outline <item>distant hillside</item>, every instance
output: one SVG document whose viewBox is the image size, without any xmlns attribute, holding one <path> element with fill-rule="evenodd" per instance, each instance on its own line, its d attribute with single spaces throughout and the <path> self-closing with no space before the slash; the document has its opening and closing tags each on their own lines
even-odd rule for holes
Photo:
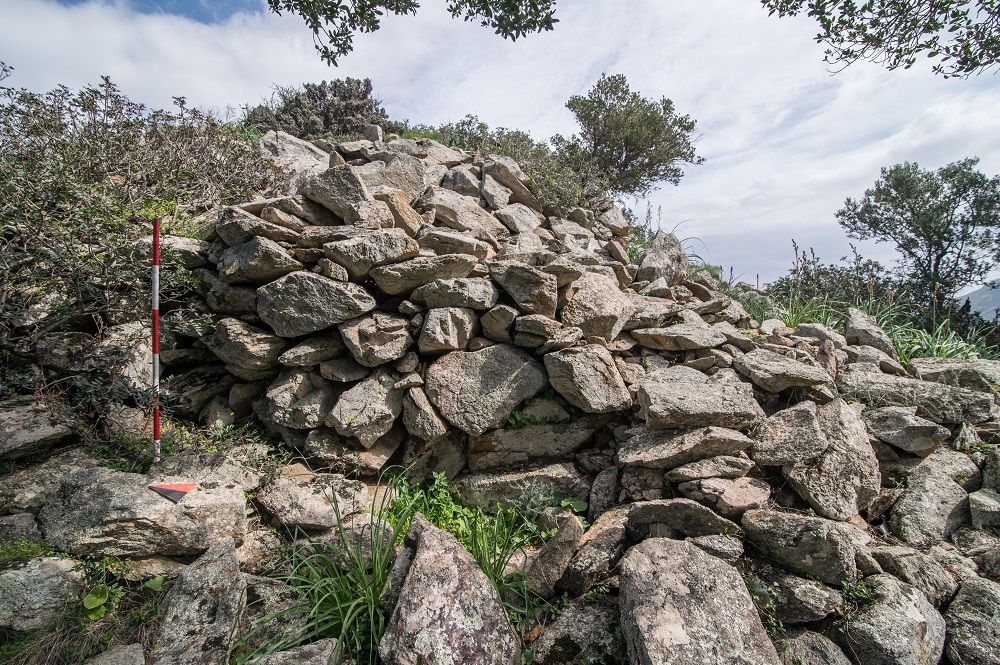
<svg viewBox="0 0 1000 665">
<path fill-rule="evenodd" d="M 1000 308 L 1000 280 L 998 280 L 986 285 L 975 291 L 959 299 L 963 304 L 966 297 L 970 300 L 973 310 L 982 313 L 985 318 L 991 319 L 995 309 Z"/>
</svg>

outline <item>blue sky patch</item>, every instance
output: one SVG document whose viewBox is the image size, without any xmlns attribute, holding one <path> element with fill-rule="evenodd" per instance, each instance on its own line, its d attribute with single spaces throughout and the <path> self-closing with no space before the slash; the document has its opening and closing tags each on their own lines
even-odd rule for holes
<svg viewBox="0 0 1000 665">
<path fill-rule="evenodd" d="M 127 0 L 126 4 L 135 11 L 144 14 L 161 14 L 183 16 L 205 24 L 210 24 L 224 21 L 234 14 L 240 12 L 259 12 L 265 9 L 265 0 Z M 69 6 L 82 4 L 88 0 L 57 0 L 61 4 Z"/>
</svg>

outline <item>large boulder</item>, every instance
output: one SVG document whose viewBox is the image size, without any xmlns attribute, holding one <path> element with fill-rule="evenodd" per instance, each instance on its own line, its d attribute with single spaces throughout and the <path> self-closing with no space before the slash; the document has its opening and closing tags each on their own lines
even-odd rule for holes
<svg viewBox="0 0 1000 665">
<path fill-rule="evenodd" d="M 403 546 L 407 551 L 395 565 L 406 566 L 398 596 L 379 646 L 379 656 L 389 665 L 450 665 L 460 663 L 479 663 L 485 665 L 519 665 L 521 661 L 520 641 L 511 627 L 497 592 L 471 555 L 452 535 L 434 527 L 419 512 L 412 521 Z"/>
<path fill-rule="evenodd" d="M 350 278 L 356 281 L 366 277 L 372 268 L 400 262 L 417 257 L 420 246 L 402 229 L 388 228 L 374 230 L 343 240 L 328 243 L 323 246 L 326 257 L 345 268 Z"/>
<path fill-rule="evenodd" d="M 0 403 L 0 461 L 14 460 L 44 452 L 60 444 L 68 442 L 75 436 L 70 423 L 65 416 L 66 408 L 60 408 L 58 402 L 51 404 L 32 397 L 20 397 Z"/>
<path fill-rule="evenodd" d="M 399 295 L 408 294 L 418 287 L 440 279 L 453 279 L 466 277 L 473 269 L 477 262 L 475 257 L 459 253 L 450 253 L 439 256 L 427 257 L 423 256 L 400 262 L 381 266 L 371 269 L 369 274 L 381 290 L 390 295 Z"/>
<path fill-rule="evenodd" d="M 858 546 L 853 526 L 820 518 L 765 509 L 747 511 L 740 520 L 747 540 L 766 556 L 790 570 L 804 577 L 817 579 L 828 584 L 842 585 L 857 580 L 857 562 Z"/>
<path fill-rule="evenodd" d="M 765 414 L 755 399 L 752 388 L 745 384 L 700 384 L 658 381 L 655 373 L 639 383 L 638 396 L 640 414 L 651 429 L 716 426 L 742 430 L 752 429 L 764 419 Z"/>
<path fill-rule="evenodd" d="M 150 478 L 139 474 L 115 472 L 100 466 L 78 471 L 64 478 L 52 501 L 40 512 L 39 523 L 47 541 L 62 551 L 83 555 L 146 556 L 157 554 L 168 556 L 198 554 L 228 536 L 241 543 L 247 530 L 246 502 L 242 488 L 234 483 L 200 483 L 176 503 L 149 489 Z M 186 482 L 184 478 L 166 478 L 164 482 Z"/>
<path fill-rule="evenodd" d="M 828 636 L 840 645 L 845 652 L 853 655 L 857 662 L 874 665 L 896 665 L 902 663 L 917 665 L 936 665 L 940 659 L 945 645 L 945 620 L 931 605 L 919 590 L 885 573 L 867 578 L 865 582 L 874 601 L 853 611 L 849 620 L 828 632 Z"/>
<path fill-rule="evenodd" d="M 621 293 L 617 280 L 600 274 L 587 272 L 571 284 L 566 293 L 568 300 L 559 313 L 563 325 L 579 327 L 586 336 L 598 336 L 610 341 L 617 337 L 632 314 L 633 308 L 631 301 Z"/>
<path fill-rule="evenodd" d="M 165 596 L 161 608 L 160 632 L 152 656 L 153 665 L 217 665 L 226 661 L 227 649 L 244 602 L 245 579 L 240 571 L 233 539 L 228 537 L 221 539 L 181 573 Z"/>
<path fill-rule="evenodd" d="M 469 434 L 478 435 L 492 428 L 502 426 L 516 405 L 542 391 L 549 384 L 542 365 L 518 348 L 503 343 L 474 352 L 454 352 L 447 354 L 435 362 L 427 369 L 425 390 L 430 401 L 450 423 Z"/>
<path fill-rule="evenodd" d="M 226 369 L 231 373 L 246 380 L 254 380 L 276 373 L 278 369 L 279 358 L 291 345 L 287 340 L 235 318 L 224 318 L 217 323 L 214 334 L 201 339 L 226 365 Z"/>
<path fill-rule="evenodd" d="M 342 219 L 346 219 L 350 216 L 352 206 L 364 202 L 374 201 L 361 177 L 348 165 L 341 165 L 329 169 L 318 175 L 307 180 L 303 188 L 305 196 L 328 209 Z"/>
<path fill-rule="evenodd" d="M 299 271 L 285 276 L 258 289 L 258 313 L 261 319 L 273 328 L 275 333 L 283 337 L 298 337 L 336 325 L 375 309 L 376 301 L 363 287 L 330 279 L 314 273 Z"/>
<path fill-rule="evenodd" d="M 804 401 L 789 408 L 779 411 L 762 422 L 752 433 L 753 443 L 751 455 L 757 464 L 772 466 L 796 463 L 817 458 L 830 445 L 818 421 L 816 402 Z"/>
<path fill-rule="evenodd" d="M 817 408 L 817 420 L 829 444 L 817 457 L 787 466 L 782 470 L 793 488 L 822 516 L 839 520 L 847 520 L 858 514 L 861 509 L 866 508 L 879 493 L 881 482 L 879 463 L 869 442 L 867 432 L 858 410 L 840 398 Z"/>
<path fill-rule="evenodd" d="M 945 615 L 948 630 L 947 641 L 947 654 L 954 665 L 983 665 L 1000 663 L 1000 631 L 996 630 L 1000 622 L 1000 586 L 997 582 L 979 578 L 970 578 L 963 582 L 958 594 L 949 606 Z"/>
<path fill-rule="evenodd" d="M 893 506 L 890 515 L 889 526 L 895 536 L 906 543 L 921 545 L 931 545 L 947 538 L 951 533 L 970 520 L 968 494 L 964 488 L 939 469 L 932 466 L 917 469 L 907 476 L 905 490 Z"/>
<path fill-rule="evenodd" d="M 388 433 L 396 419 L 402 413 L 404 389 L 395 387 L 396 380 L 388 370 L 383 367 L 353 386 L 342 394 L 329 414 L 326 421 L 327 426 L 335 428 L 342 436 L 356 437 L 366 448 L 370 448 L 378 439 Z"/>
<path fill-rule="evenodd" d="M 809 365 L 765 349 L 757 349 L 734 359 L 733 366 L 736 370 L 748 378 L 756 385 L 769 392 L 780 392 L 792 387 L 809 387 L 832 383 L 831 377 L 823 369 Z"/>
<path fill-rule="evenodd" d="M 738 431 L 722 427 L 706 427 L 687 430 L 661 430 L 639 427 L 633 433 L 619 448 L 617 458 L 620 464 L 650 468 L 672 469 L 691 462 L 721 455 L 735 455 L 751 446 L 753 441 Z"/>
<path fill-rule="evenodd" d="M 601 345 L 592 344 L 581 347 L 574 347 L 546 354 L 543 359 L 550 383 L 572 405 L 589 413 L 605 413 L 625 410 L 631 406 L 632 400 L 610 352 Z"/>
<path fill-rule="evenodd" d="M 0 574 L 0 628 L 21 631 L 50 630 L 67 613 L 68 609 L 77 606 L 83 586 L 83 574 L 77 570 L 78 563 L 68 559 L 48 557 L 6 562 Z"/>
<path fill-rule="evenodd" d="M 319 175 L 329 167 L 330 155 L 309 142 L 282 131 L 270 130 L 259 139 L 257 143 L 260 153 L 270 158 L 282 169 L 293 174 L 289 179 L 287 189 L 294 192 L 310 177 Z"/>
<path fill-rule="evenodd" d="M 688 542 L 653 537 L 630 549 L 620 563 L 621 621 L 631 663 L 645 665 L 678 663 L 703 663 L 757 665 L 779 663 L 778 656 L 766 633 L 745 585 L 735 569 Z"/>
<path fill-rule="evenodd" d="M 679 241 L 673 234 L 660 230 L 654 237 L 641 262 L 636 276 L 636 280 L 652 282 L 658 279 L 665 279 L 668 286 L 678 285 L 685 280 L 688 264 L 688 258 Z"/>
</svg>

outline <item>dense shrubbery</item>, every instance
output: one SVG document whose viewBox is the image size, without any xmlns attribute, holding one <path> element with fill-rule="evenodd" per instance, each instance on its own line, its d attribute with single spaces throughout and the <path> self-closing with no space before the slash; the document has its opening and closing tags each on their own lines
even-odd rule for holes
<svg viewBox="0 0 1000 665">
<path fill-rule="evenodd" d="M 0 88 L 0 258 L 0 376 L 5 390 L 17 390 L 16 356 L 32 357 L 35 343 L 47 332 L 69 330 L 99 332 L 104 326 L 149 318 L 149 251 L 140 251 L 142 238 L 151 234 L 151 219 L 169 217 L 165 230 L 174 233 L 196 233 L 187 221 L 210 206 L 246 200 L 276 184 L 279 175 L 272 163 L 262 157 L 242 129 L 204 112 L 188 108 L 183 98 L 176 98 L 174 111 L 152 110 L 130 100 L 106 77 L 101 83 L 75 92 L 63 86 L 44 94 L 6 87 Z M 180 269 L 164 271 L 163 291 L 168 295 L 181 295 L 190 285 L 189 275 Z"/>
<path fill-rule="evenodd" d="M 407 129 L 406 123 L 392 122 L 379 101 L 372 96 L 373 89 L 371 80 L 347 78 L 315 83 L 305 83 L 300 87 L 276 86 L 274 94 L 269 102 L 245 110 L 244 124 L 263 132 L 271 130 L 283 131 L 306 140 L 325 139 L 337 141 L 356 136 L 367 124 L 378 124 L 389 132 L 401 132 Z"/>
</svg>

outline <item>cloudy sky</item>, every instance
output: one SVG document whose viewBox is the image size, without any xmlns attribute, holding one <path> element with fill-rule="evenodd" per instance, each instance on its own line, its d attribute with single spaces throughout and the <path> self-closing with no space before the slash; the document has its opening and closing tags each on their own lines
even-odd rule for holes
<svg viewBox="0 0 1000 665">
<path fill-rule="evenodd" d="M 509 43 L 476 24 L 451 19 L 442 0 L 429 0 L 415 17 L 388 17 L 378 33 L 357 36 L 355 52 L 332 69 L 318 61 L 310 34 L 298 17 L 272 15 L 263 0 L 21 0 L 4 3 L 0 31 L 0 59 L 16 69 L 6 84 L 42 92 L 62 83 L 76 89 L 108 74 L 132 99 L 157 107 L 168 107 L 173 96 L 185 96 L 191 105 L 220 109 L 255 103 L 270 95 L 274 86 L 345 77 L 370 77 L 390 117 L 431 124 L 457 120 L 471 112 L 491 125 L 525 129 L 538 139 L 576 131 L 573 115 L 562 106 L 571 95 L 585 93 L 603 72 L 626 74 L 632 88 L 651 98 L 670 97 L 678 111 L 697 119 L 698 149 L 706 163 L 690 169 L 678 187 L 668 185 L 650 197 L 653 206 L 662 208 L 662 225 L 687 238 L 693 252 L 751 282 L 773 280 L 792 265 L 792 238 L 831 262 L 849 253 L 848 241 L 833 216 L 847 196 L 859 197 L 877 180 L 880 168 L 908 160 L 930 169 L 970 156 L 979 156 L 981 170 L 992 176 L 1000 172 L 1000 78 L 991 73 L 967 80 L 943 80 L 922 63 L 912 70 L 890 72 L 864 62 L 831 76 L 811 20 L 770 18 L 756 0 L 567 0 L 558 4 L 556 30 Z M 859 243 L 862 254 L 891 264 L 895 253 L 890 246 Z M 632 203 L 645 211 L 646 201 Z"/>
</svg>

